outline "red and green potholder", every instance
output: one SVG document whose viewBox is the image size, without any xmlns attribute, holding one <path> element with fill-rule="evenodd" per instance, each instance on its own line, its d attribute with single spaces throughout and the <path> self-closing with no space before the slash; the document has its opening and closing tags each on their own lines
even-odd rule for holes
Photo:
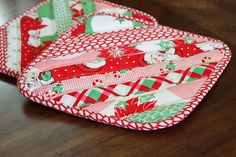
<svg viewBox="0 0 236 157">
<path fill-rule="evenodd" d="M 83 36 L 76 32 L 87 22 L 88 17 L 82 20 L 79 24 L 63 35 L 40 55 L 30 65 L 19 78 L 18 85 L 23 95 L 34 101 L 60 111 L 77 116 L 107 124 L 130 129 L 141 130 L 155 130 L 172 126 L 178 123 L 187 117 L 195 108 L 215 83 L 229 62 L 231 55 L 230 49 L 221 41 L 206 37 L 173 29 L 162 25 L 154 26 L 148 24 L 137 27 L 114 31 L 109 33 L 105 32 Z M 118 15 L 108 15 L 114 18 Z M 100 16 L 102 15 L 94 15 L 93 17 Z M 136 18 L 135 22 L 140 22 Z M 106 21 L 106 17 L 102 20 Z"/>
</svg>

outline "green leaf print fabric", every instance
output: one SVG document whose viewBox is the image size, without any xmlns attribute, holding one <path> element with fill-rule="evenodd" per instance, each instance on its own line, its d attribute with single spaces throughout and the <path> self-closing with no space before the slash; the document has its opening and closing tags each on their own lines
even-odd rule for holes
<svg viewBox="0 0 236 157">
<path fill-rule="evenodd" d="M 135 122 L 143 122 L 147 123 L 160 121 L 164 119 L 170 118 L 175 115 L 179 113 L 181 110 L 182 109 L 186 106 L 187 102 L 183 102 L 174 104 L 171 105 L 165 106 L 155 109 L 151 110 L 138 114 L 135 115 L 130 117 L 129 120 Z"/>
</svg>

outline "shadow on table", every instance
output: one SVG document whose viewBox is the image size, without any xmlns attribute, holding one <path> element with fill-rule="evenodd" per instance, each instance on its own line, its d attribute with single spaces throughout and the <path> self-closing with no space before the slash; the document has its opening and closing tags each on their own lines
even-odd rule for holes
<svg viewBox="0 0 236 157">
<path fill-rule="evenodd" d="M 17 81 L 17 79 L 3 74 L 0 74 L 0 81 L 1 81 L 8 84 L 15 85 L 16 85 Z"/>
</svg>

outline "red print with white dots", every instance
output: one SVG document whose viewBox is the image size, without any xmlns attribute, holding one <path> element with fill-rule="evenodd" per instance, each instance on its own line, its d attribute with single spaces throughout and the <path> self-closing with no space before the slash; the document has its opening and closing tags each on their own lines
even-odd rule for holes
<svg viewBox="0 0 236 157">
<path fill-rule="evenodd" d="M 27 16 L 26 16 L 21 19 L 21 48 L 21 66 L 22 70 L 32 61 L 45 49 L 49 46 L 50 46 L 51 42 L 47 41 L 41 46 L 37 47 L 30 46 L 28 43 L 30 37 L 29 32 L 31 30 L 37 30 L 46 26 L 42 25 L 40 20 L 36 18 L 36 19 L 31 18 Z"/>
<path fill-rule="evenodd" d="M 193 56 L 202 52 L 204 51 L 195 46 L 196 43 L 189 44 L 185 44 L 185 41 L 181 39 L 182 40 L 176 40 L 172 41 L 175 43 L 176 50 L 175 54 L 176 54 L 181 57 L 185 58 L 188 57 Z"/>
</svg>

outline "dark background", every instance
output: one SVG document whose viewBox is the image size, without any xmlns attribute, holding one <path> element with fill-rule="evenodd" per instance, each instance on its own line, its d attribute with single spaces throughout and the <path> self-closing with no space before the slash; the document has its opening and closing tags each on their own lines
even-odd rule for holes
<svg viewBox="0 0 236 157">
<path fill-rule="evenodd" d="M 127 130 L 94 122 L 58 112 L 29 101 L 22 96 L 18 91 L 15 79 L 0 74 L 0 157 L 14 157 L 61 156 L 71 157 L 76 156 L 85 157 L 96 156 L 107 157 L 111 156 L 126 157 L 141 157 L 145 156 L 150 157 L 180 157 L 184 156 L 189 157 L 233 157 L 236 153 L 236 64 L 236 60 L 234 56 L 231 63 L 215 86 L 193 113 L 183 122 L 173 127 L 167 129 L 151 132 L 143 132 Z M 223 40 L 230 46 L 233 52 L 236 52 L 236 0 L 130 0 L 111 0 L 111 1 L 147 12 L 157 18 L 159 23 L 183 30 L 209 36 Z M 36 3 L 40 2 L 40 0 L 0 0 L 0 25 Z"/>
</svg>

